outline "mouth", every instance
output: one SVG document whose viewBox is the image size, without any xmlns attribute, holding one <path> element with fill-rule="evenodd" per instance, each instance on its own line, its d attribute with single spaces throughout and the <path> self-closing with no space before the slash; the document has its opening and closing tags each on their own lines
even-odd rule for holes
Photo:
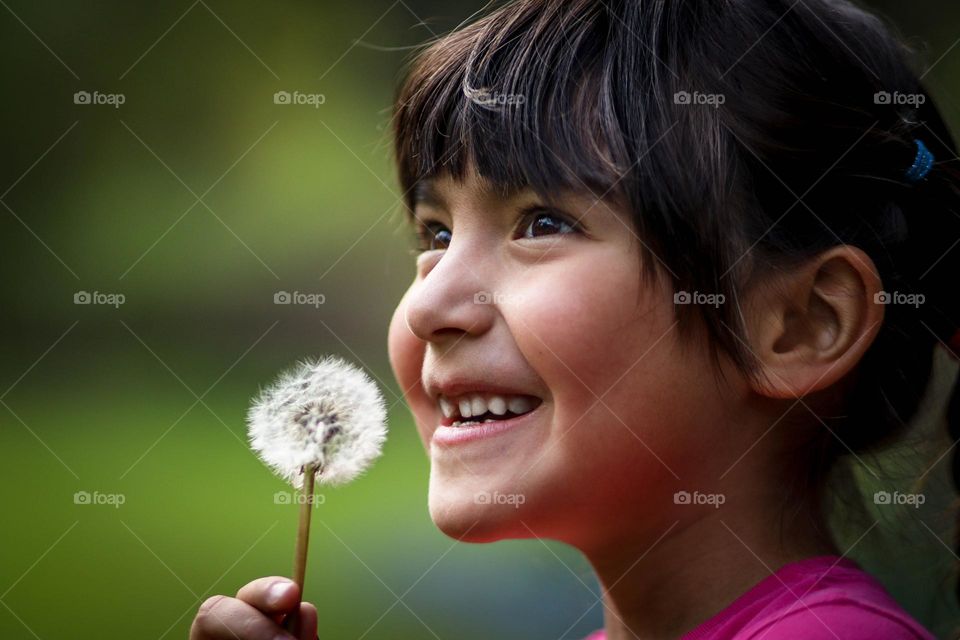
<svg viewBox="0 0 960 640">
<path fill-rule="evenodd" d="M 449 396 L 442 394 L 438 396 L 438 404 L 442 415 L 441 427 L 469 428 L 484 424 L 499 422 L 507 422 L 530 413 L 542 404 L 542 400 L 536 396 L 516 394 L 500 394 L 475 392 Z"/>
<path fill-rule="evenodd" d="M 439 395 L 438 402 L 442 416 L 440 425 L 434 430 L 431 440 L 435 451 L 451 446 L 462 446 L 470 442 L 481 441 L 537 421 L 544 404 L 541 398 L 528 395 L 481 392 L 472 392 L 455 396 Z"/>
</svg>

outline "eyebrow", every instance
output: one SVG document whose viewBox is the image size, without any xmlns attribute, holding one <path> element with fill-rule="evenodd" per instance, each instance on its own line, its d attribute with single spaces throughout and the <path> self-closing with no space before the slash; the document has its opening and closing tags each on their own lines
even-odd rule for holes
<svg viewBox="0 0 960 640">
<path fill-rule="evenodd" d="M 436 187 L 434 182 L 430 178 L 426 178 L 416 183 L 412 190 L 410 202 L 413 207 L 420 204 L 446 210 L 449 206 L 442 193 Z M 512 188 L 505 191 L 498 192 L 494 191 L 487 192 L 488 195 L 507 200 L 513 199 L 521 195 L 524 190 L 519 188 Z"/>
<path fill-rule="evenodd" d="M 412 202 L 414 206 L 418 204 L 422 204 L 433 207 L 440 208 L 446 208 L 446 202 L 430 181 L 419 181 L 414 188 Z"/>
</svg>

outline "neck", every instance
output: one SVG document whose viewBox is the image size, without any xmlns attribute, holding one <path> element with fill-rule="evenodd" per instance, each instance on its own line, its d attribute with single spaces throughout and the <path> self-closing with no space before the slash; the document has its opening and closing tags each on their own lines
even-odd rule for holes
<svg viewBox="0 0 960 640">
<path fill-rule="evenodd" d="M 679 510 L 677 519 L 665 521 L 659 531 L 647 531 L 583 550 L 598 576 L 603 594 L 605 628 L 608 640 L 677 638 L 720 612 L 753 586 L 786 564 L 809 557 L 839 553 L 815 511 L 798 512 L 795 516 L 780 518 L 783 496 L 779 494 L 761 502 L 760 496 L 747 496 L 737 501 L 741 506 L 726 504 L 717 509 L 707 508 L 690 517 Z"/>
</svg>

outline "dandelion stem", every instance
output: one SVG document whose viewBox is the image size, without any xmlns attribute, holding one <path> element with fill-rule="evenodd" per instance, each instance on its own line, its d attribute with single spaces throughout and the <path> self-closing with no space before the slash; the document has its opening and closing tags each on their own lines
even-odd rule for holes
<svg viewBox="0 0 960 640">
<path fill-rule="evenodd" d="M 309 536 L 311 511 L 313 506 L 313 496 L 314 490 L 315 468 L 313 464 L 306 464 L 304 468 L 303 488 L 301 494 L 299 521 L 294 564 L 294 581 L 298 585 L 301 599 L 302 599 L 306 565 Z M 296 637 L 300 638 L 300 599 L 295 608 L 284 620 L 284 628 Z"/>
</svg>

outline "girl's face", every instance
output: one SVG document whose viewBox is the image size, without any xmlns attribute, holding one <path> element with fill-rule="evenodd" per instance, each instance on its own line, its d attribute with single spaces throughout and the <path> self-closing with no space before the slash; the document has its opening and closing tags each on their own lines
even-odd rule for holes
<svg viewBox="0 0 960 640">
<path fill-rule="evenodd" d="M 574 194 L 560 198 L 562 209 L 550 208 L 530 191 L 503 197 L 473 173 L 461 182 L 444 176 L 419 189 L 415 214 L 424 236 L 415 279 L 397 308 L 388 333 L 391 362 L 431 461 L 429 508 L 436 525 L 452 537 L 473 541 L 544 536 L 583 546 L 600 542 L 606 536 L 632 534 L 623 514 L 643 514 L 635 526 L 655 528 L 675 509 L 673 492 L 715 479 L 724 469 L 710 460 L 726 443 L 717 426 L 723 423 L 724 402 L 705 353 L 691 344 L 681 352 L 675 323 L 673 291 L 661 283 L 653 291 L 641 286 L 638 239 L 626 214 L 592 195 Z M 479 411 L 482 426 L 456 426 L 475 418 Z"/>
</svg>

